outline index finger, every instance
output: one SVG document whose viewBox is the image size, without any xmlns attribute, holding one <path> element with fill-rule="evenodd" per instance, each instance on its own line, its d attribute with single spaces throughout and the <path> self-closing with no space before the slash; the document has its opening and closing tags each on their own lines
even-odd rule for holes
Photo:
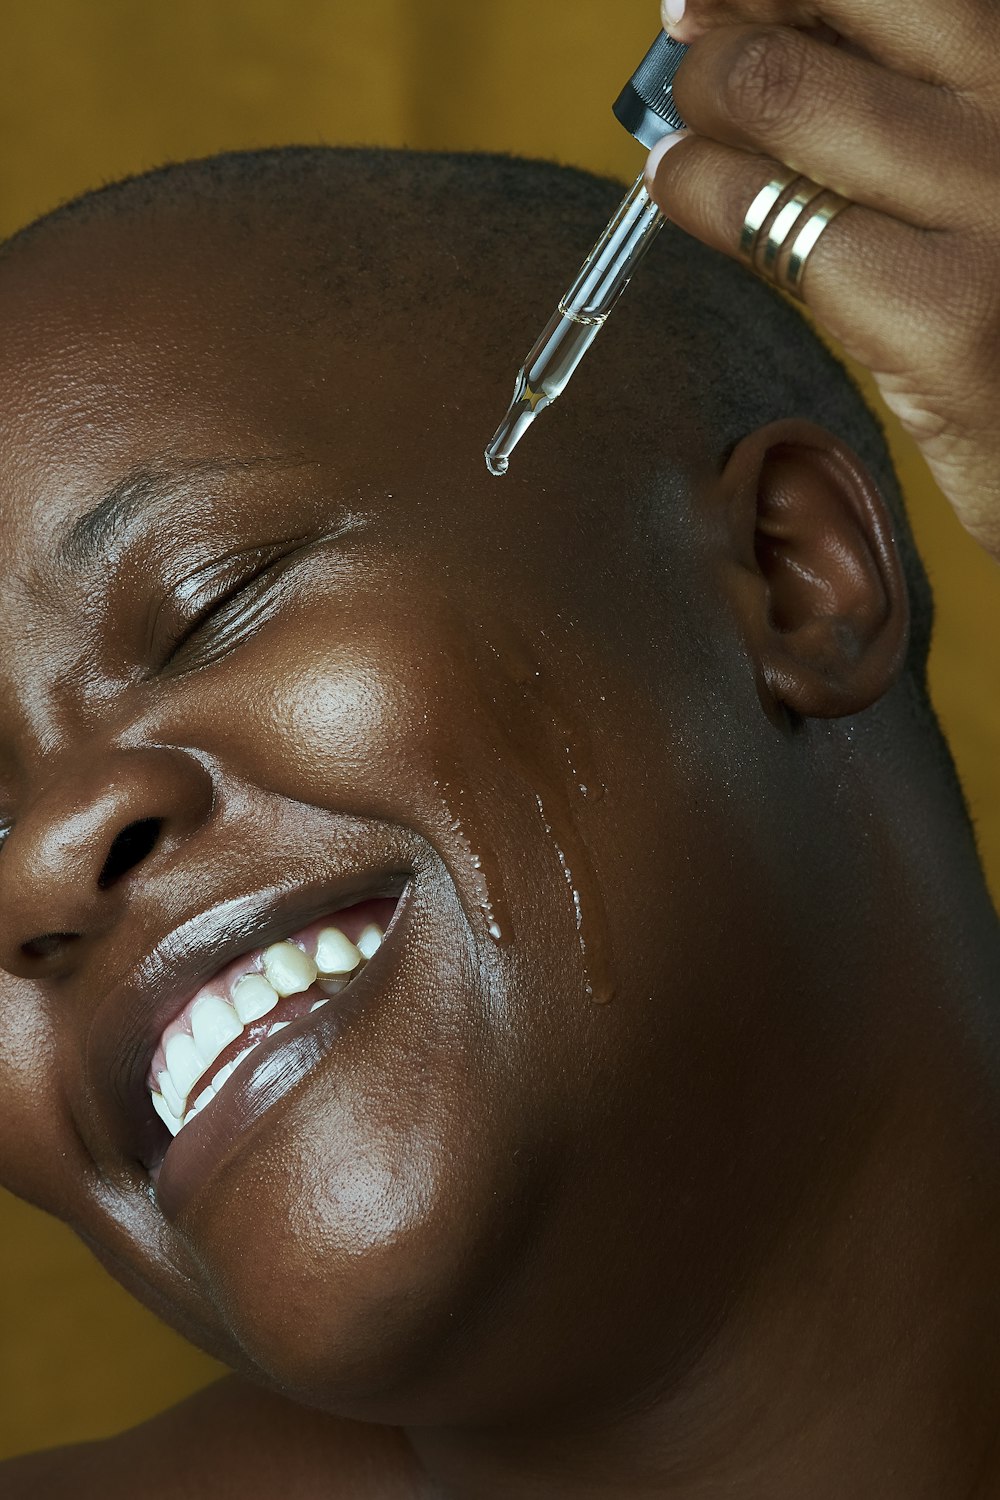
<svg viewBox="0 0 1000 1500">
<path fill-rule="evenodd" d="M 996 50 L 1000 42 L 1000 9 L 990 0 L 685 0 L 660 0 L 663 26 L 677 41 L 692 42 L 707 31 L 723 25 L 752 22 L 807 27 L 826 25 L 861 47 L 876 61 L 921 80 L 962 90 L 975 90 L 996 78 Z M 683 10 L 682 20 L 675 20 L 679 10 Z"/>
</svg>

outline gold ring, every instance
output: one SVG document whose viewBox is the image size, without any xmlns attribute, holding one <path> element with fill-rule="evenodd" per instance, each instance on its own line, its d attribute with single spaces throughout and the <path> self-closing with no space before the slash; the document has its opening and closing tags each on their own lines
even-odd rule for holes
<svg viewBox="0 0 1000 1500">
<path fill-rule="evenodd" d="M 762 252 L 758 249 L 757 261 L 759 268 L 768 274 L 772 274 L 780 252 L 805 211 L 816 198 L 826 191 L 824 187 L 807 178 L 802 178 L 800 187 L 776 217 L 768 233 Z"/>
<path fill-rule="evenodd" d="M 742 257 L 752 264 L 757 236 L 767 218 L 784 191 L 797 180 L 798 174 L 786 168 L 769 182 L 756 196 L 747 211 L 740 238 L 739 250 Z"/>
<path fill-rule="evenodd" d="M 807 260 L 830 223 L 846 208 L 852 206 L 851 201 L 831 191 L 827 201 L 811 216 L 794 241 L 784 275 L 783 283 L 787 290 L 798 296 Z"/>
</svg>

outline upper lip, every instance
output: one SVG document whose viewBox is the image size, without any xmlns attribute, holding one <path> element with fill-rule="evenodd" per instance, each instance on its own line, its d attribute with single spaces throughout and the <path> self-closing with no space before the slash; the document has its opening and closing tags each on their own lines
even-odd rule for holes
<svg viewBox="0 0 1000 1500">
<path fill-rule="evenodd" d="M 398 863 L 353 872 L 340 878 L 286 889 L 273 887 L 218 903 L 186 919 L 143 956 L 105 998 L 90 1035 L 90 1062 L 110 1083 L 112 1092 L 124 1116 L 125 1138 L 123 1145 L 130 1156 L 146 1164 L 162 1151 L 162 1128 L 152 1109 L 146 1085 L 148 1070 L 162 1032 L 209 979 L 235 957 L 280 939 L 322 916 L 367 897 L 401 894 L 410 873 Z"/>
</svg>

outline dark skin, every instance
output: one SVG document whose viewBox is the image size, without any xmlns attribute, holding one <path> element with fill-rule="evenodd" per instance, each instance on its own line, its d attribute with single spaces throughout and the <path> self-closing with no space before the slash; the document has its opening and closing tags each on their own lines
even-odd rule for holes
<svg viewBox="0 0 1000 1500">
<path fill-rule="evenodd" d="M 748 436 L 722 465 L 678 412 L 657 443 L 687 475 L 677 551 L 661 557 L 631 514 L 585 390 L 498 487 L 480 459 L 497 407 L 496 373 L 474 357 L 483 324 L 473 302 L 413 337 L 288 333 L 247 315 L 247 293 L 278 295 L 295 235 L 262 234 L 252 270 L 219 225 L 177 215 L 170 226 L 94 224 L 35 242 L 0 273 L 0 501 L 5 542 L 0 608 L 4 775 L 11 826 L 0 864 L 2 1179 L 71 1224 L 127 1288 L 235 1371 L 234 1379 L 109 1445 L 7 1466 L 11 1493 L 130 1494 L 140 1465 L 146 1494 L 245 1494 L 497 1497 L 963 1497 L 1000 1494 L 994 1342 L 1000 1226 L 996 922 L 973 849 L 898 685 L 907 630 L 906 589 L 880 495 L 839 439 L 794 418 Z M 408 878 L 408 907 L 381 990 L 319 1068 L 268 1110 L 195 1201 L 168 1215 L 126 1148 L 99 1041 L 120 974 L 193 913 L 251 890 L 318 882 L 352 864 Z M 105 491 L 138 469 L 174 473 L 162 509 L 108 539 L 89 574 L 56 575 L 57 537 Z M 179 584 L 208 564 L 281 541 L 284 561 L 171 655 Z M 114 837 L 137 818 L 157 821 L 157 842 L 107 887 L 98 881 Z M 461 394 L 428 392 L 425 369 L 445 360 L 464 369 Z M 149 1461 L 178 1454 L 172 1475 Z"/>
</svg>

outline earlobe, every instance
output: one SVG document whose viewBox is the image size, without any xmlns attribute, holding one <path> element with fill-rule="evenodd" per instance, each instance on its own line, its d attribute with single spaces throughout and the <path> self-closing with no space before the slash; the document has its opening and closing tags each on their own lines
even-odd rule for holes
<svg viewBox="0 0 1000 1500">
<path fill-rule="evenodd" d="M 764 690 L 775 703 L 802 717 L 838 717 L 858 713 L 880 699 L 898 677 L 905 658 L 909 627 L 908 592 L 887 509 L 875 484 L 855 454 L 841 440 L 811 423 L 791 418 L 763 428 L 744 439 L 732 453 L 722 477 L 733 551 L 735 599 Z"/>
</svg>

